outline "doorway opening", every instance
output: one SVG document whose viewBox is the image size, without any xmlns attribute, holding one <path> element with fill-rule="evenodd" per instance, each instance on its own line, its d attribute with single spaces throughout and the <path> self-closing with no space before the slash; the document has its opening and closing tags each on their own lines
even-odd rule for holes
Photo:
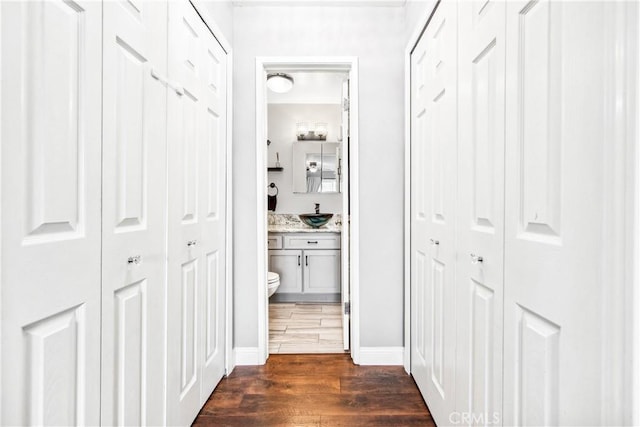
<svg viewBox="0 0 640 427">
<path fill-rule="evenodd" d="M 356 362 L 359 348 L 358 323 L 358 284 L 357 139 L 357 58 L 257 58 L 256 63 L 256 117 L 258 225 L 258 351 L 264 362 L 271 353 L 335 353 L 349 351 Z M 269 89 L 274 75 L 285 88 Z"/>
</svg>

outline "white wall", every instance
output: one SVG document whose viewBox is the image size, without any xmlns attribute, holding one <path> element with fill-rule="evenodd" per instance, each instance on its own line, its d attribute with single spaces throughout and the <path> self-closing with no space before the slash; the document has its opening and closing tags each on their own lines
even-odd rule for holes
<svg viewBox="0 0 640 427">
<path fill-rule="evenodd" d="M 229 43 L 233 46 L 233 5 L 231 0 L 196 0 L 195 3 L 199 5 L 200 4 L 204 6 L 208 14 L 214 21 Z"/>
<path fill-rule="evenodd" d="M 307 122 L 311 125 L 318 122 L 327 123 L 328 136 L 326 142 L 336 142 L 340 132 L 341 111 L 340 104 L 268 104 L 268 139 L 272 142 L 268 149 L 268 166 L 274 166 L 276 161 L 276 153 L 279 153 L 280 161 L 283 171 L 268 173 L 268 181 L 275 183 L 278 189 L 278 196 L 276 213 L 283 213 L 296 214 L 314 212 L 314 203 L 320 203 L 322 212 L 333 213 L 342 213 L 342 195 L 338 193 L 328 194 L 316 193 L 302 194 L 293 192 L 293 168 L 301 165 L 293 165 L 293 145 L 296 138 L 296 122 Z"/>
<path fill-rule="evenodd" d="M 255 56 L 355 56 L 359 57 L 360 77 L 360 185 L 361 239 L 360 243 L 361 319 L 361 345 L 368 347 L 402 346 L 403 342 L 403 122 L 403 54 L 406 40 L 404 7 L 234 7 L 234 148 L 234 233 L 235 287 L 234 299 L 235 347 L 256 347 L 258 343 L 256 295 L 256 207 L 255 88 Z"/>
<path fill-rule="evenodd" d="M 418 28 L 423 27 L 426 20 L 431 13 L 433 8 L 436 4 L 436 0 L 407 0 L 404 8 L 405 10 L 405 35 L 407 43 L 418 29 Z"/>
</svg>

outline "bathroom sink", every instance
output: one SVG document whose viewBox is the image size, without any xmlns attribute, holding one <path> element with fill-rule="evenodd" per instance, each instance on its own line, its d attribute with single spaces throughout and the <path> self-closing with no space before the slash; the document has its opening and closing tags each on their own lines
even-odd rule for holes
<svg viewBox="0 0 640 427">
<path fill-rule="evenodd" d="M 334 215 L 330 213 L 310 213 L 308 214 L 298 214 L 299 218 L 306 224 L 314 228 L 320 227 L 326 224 Z"/>
</svg>

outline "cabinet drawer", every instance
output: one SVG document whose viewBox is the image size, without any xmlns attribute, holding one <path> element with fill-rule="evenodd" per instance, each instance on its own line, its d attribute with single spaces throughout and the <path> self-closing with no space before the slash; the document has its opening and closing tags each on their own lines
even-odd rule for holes
<svg viewBox="0 0 640 427">
<path fill-rule="evenodd" d="M 284 247 L 287 249 L 340 249 L 340 236 L 336 234 L 321 234 L 309 233 L 306 235 L 297 235 L 285 236 L 284 241 Z"/>
<path fill-rule="evenodd" d="M 268 249 L 282 249 L 283 245 L 282 240 L 282 236 L 274 236 L 270 235 L 268 238 Z"/>
</svg>

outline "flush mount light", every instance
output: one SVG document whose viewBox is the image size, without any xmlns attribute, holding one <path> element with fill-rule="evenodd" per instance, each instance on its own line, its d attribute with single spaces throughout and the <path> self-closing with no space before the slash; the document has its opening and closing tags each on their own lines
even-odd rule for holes
<svg viewBox="0 0 640 427">
<path fill-rule="evenodd" d="M 274 92 L 279 93 L 285 93 L 292 89 L 294 83 L 294 79 L 290 76 L 284 73 L 272 73 L 267 76 L 267 87 Z"/>
</svg>

